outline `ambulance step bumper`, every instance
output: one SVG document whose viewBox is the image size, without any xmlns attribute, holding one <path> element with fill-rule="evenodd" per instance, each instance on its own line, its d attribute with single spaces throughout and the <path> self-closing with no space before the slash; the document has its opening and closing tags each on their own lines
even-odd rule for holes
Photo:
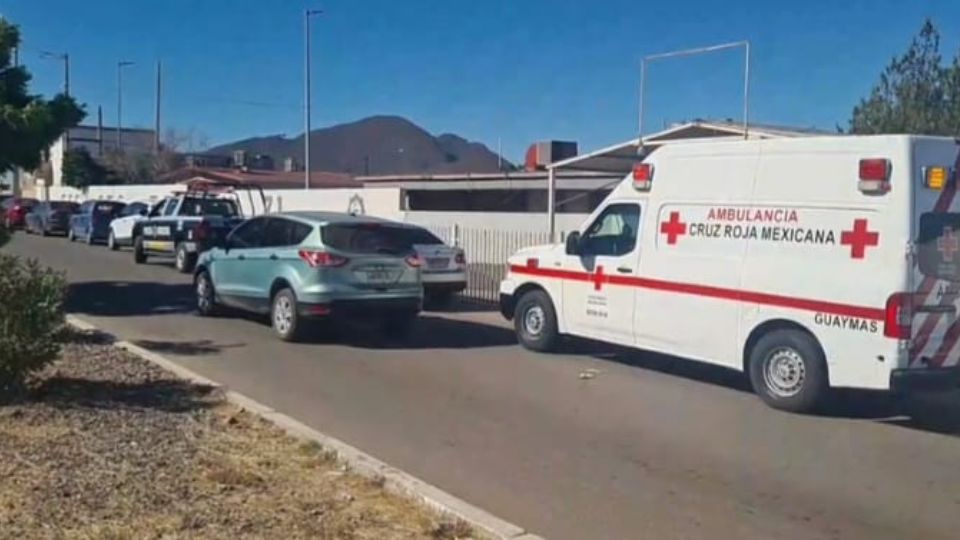
<svg viewBox="0 0 960 540">
<path fill-rule="evenodd" d="M 960 365 L 948 368 L 921 368 L 892 370 L 890 377 L 890 387 L 893 391 L 906 393 L 913 392 L 939 392 L 955 390 L 960 387 Z"/>
</svg>

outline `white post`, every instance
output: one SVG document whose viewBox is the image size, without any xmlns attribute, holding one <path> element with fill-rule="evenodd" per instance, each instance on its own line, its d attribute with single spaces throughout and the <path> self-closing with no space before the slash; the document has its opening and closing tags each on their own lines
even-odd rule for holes
<svg viewBox="0 0 960 540">
<path fill-rule="evenodd" d="M 555 233 L 555 206 L 556 184 L 555 169 L 551 166 L 548 170 L 548 195 L 547 202 L 548 226 L 550 241 L 553 242 Z"/>
</svg>

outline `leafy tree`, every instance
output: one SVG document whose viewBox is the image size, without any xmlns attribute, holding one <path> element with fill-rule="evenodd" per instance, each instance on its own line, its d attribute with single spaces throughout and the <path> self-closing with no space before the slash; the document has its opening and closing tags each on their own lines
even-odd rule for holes
<svg viewBox="0 0 960 540">
<path fill-rule="evenodd" d="M 855 107 L 849 125 L 849 132 L 857 134 L 906 133 L 955 136 L 960 134 L 960 52 L 955 56 L 951 65 L 944 67 L 940 50 L 940 35 L 932 22 L 928 19 L 905 53 L 899 57 L 895 57 L 883 72 L 870 94 Z"/>
<path fill-rule="evenodd" d="M 66 129 L 79 123 L 84 117 L 84 111 L 68 96 L 58 95 L 49 100 L 28 93 L 27 85 L 31 78 L 24 66 L 12 66 L 13 50 L 20 45 L 19 28 L 0 17 L 0 173 L 12 170 L 16 167 L 32 170 L 40 165 L 44 153 L 49 147 Z"/>
<path fill-rule="evenodd" d="M 92 185 L 106 185 L 119 183 L 117 177 L 108 169 L 93 158 L 85 148 L 79 147 L 67 151 L 64 156 L 63 169 L 63 184 L 83 190 Z"/>
<path fill-rule="evenodd" d="M 59 343 L 55 338 L 63 325 L 63 301 L 67 288 L 63 276 L 49 269 L 43 269 L 34 261 L 23 261 L 16 257 L 0 253 L 0 398 L 11 388 L 19 387 L 30 373 L 40 369 L 56 357 L 59 350 Z M 82 120 L 84 113 L 70 97 L 60 95 L 48 100 L 28 93 L 27 84 L 31 77 L 25 68 L 11 65 L 13 49 L 20 45 L 19 29 L 0 17 L 0 174 L 16 168 L 35 169 L 41 164 L 43 154 L 62 133 Z M 0 244 L 9 238 L 0 232 Z"/>
</svg>

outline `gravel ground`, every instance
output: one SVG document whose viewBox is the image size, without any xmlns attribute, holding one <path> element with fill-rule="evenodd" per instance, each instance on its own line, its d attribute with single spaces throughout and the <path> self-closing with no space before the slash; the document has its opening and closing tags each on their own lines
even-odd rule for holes
<svg viewBox="0 0 960 540">
<path fill-rule="evenodd" d="M 321 447 L 292 439 L 264 421 L 225 403 L 217 389 L 190 384 L 124 351 L 115 348 L 91 335 L 74 335 L 64 347 L 61 359 L 34 379 L 27 395 L 0 407 L 0 538 L 372 538 L 463 538 L 471 536 L 469 526 L 447 520 L 407 499 L 386 493 L 378 483 L 352 473 Z"/>
</svg>

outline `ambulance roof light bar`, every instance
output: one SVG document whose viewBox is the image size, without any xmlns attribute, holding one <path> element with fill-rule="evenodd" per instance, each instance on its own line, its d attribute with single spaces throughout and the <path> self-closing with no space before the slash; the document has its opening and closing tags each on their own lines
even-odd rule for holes
<svg viewBox="0 0 960 540">
<path fill-rule="evenodd" d="M 649 163 L 638 163 L 634 165 L 632 172 L 633 184 L 634 188 L 639 191 L 649 191 L 652 186 L 653 166 Z"/>
<path fill-rule="evenodd" d="M 866 194 L 881 195 L 887 193 L 890 189 L 890 183 L 891 165 L 890 160 L 883 158 L 868 158 L 859 160 L 859 177 L 858 188 L 861 192 Z"/>
</svg>

